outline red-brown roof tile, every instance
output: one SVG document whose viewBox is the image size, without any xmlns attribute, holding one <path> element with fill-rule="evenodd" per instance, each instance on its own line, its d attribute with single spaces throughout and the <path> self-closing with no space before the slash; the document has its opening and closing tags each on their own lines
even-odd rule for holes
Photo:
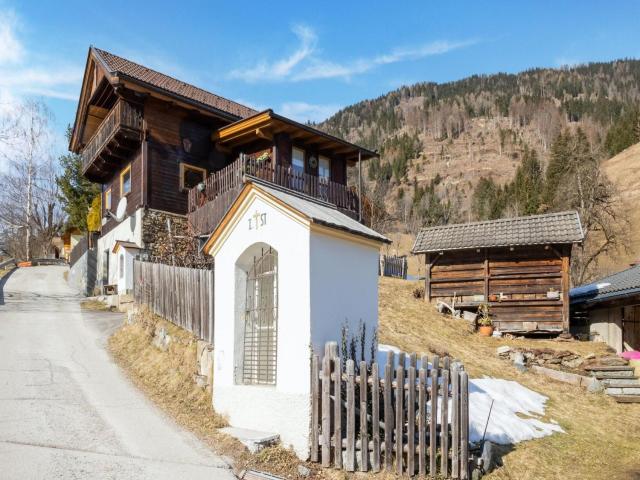
<svg viewBox="0 0 640 480">
<path fill-rule="evenodd" d="M 242 118 L 254 115 L 257 111 L 238 103 L 151 69 L 103 50 L 93 47 L 93 50 L 112 75 L 124 75 L 136 81 L 162 90 L 171 95 L 182 97 L 188 100 L 197 102 L 205 106 Z"/>
</svg>

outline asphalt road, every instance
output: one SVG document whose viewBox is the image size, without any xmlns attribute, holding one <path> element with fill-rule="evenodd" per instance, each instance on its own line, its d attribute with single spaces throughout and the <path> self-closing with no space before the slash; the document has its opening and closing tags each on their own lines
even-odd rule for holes
<svg viewBox="0 0 640 480">
<path fill-rule="evenodd" d="M 181 429 L 146 399 L 129 381 L 111 360 L 105 349 L 107 337 L 123 320 L 123 315 L 101 312 L 81 312 L 79 298 L 62 277 L 66 267 L 44 266 L 18 269 L 0 284 L 0 479 L 212 479 L 229 480 L 235 478 L 224 462 L 189 433 Z"/>
</svg>

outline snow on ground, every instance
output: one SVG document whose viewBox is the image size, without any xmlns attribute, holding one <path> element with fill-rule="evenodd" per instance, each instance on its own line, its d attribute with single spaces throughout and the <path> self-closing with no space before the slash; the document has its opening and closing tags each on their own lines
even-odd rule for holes
<svg viewBox="0 0 640 480">
<path fill-rule="evenodd" d="M 555 432 L 563 432 L 562 428 L 555 423 L 546 423 L 539 419 L 544 415 L 546 402 L 548 398 L 529 389 L 514 381 L 488 377 L 481 379 L 469 379 L 469 417 L 470 441 L 475 442 L 481 441 L 486 424 L 487 430 L 486 439 L 501 444 L 510 444 L 550 435 Z M 383 366 L 386 362 L 387 351 L 393 351 L 396 355 L 402 351 L 394 346 L 380 344 L 376 360 Z M 487 419 L 491 408 L 491 415 L 487 426 Z M 417 367 L 420 368 L 420 360 Z M 381 374 L 384 369 L 380 368 Z"/>
</svg>

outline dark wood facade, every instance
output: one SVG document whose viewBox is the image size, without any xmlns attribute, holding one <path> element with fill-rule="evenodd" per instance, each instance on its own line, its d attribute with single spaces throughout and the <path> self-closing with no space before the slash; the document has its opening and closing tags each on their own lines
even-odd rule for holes
<svg viewBox="0 0 640 480">
<path fill-rule="evenodd" d="M 445 251 L 426 254 L 425 298 L 431 301 L 441 300 L 449 304 L 455 303 L 455 309 L 475 311 L 480 304 L 488 303 L 494 327 L 504 332 L 554 332 L 567 331 L 569 327 L 569 265 L 571 245 L 531 245 L 523 246 Z"/>
<path fill-rule="evenodd" d="M 130 215 L 140 208 L 148 208 L 183 215 L 189 212 L 189 194 L 180 174 L 186 166 L 203 173 L 203 179 L 229 166 L 240 157 L 256 158 L 267 151 L 272 167 L 292 168 L 292 150 L 296 148 L 304 149 L 304 174 L 318 176 L 318 160 L 321 155 L 330 159 L 330 181 L 346 186 L 348 165 L 354 165 L 360 148 L 269 112 L 269 123 L 243 130 L 239 136 L 221 137 L 215 133 L 244 121 L 242 116 L 229 112 L 242 107 L 239 111 L 251 122 L 251 110 L 235 104 L 226 112 L 185 100 L 182 96 L 159 91 L 157 85 L 135 82 L 114 68 L 132 64 L 116 57 L 118 64 L 110 70 L 105 63 L 108 53 L 90 49 L 70 149 L 82 155 L 84 176 L 102 185 L 102 216 L 108 218 L 100 233 L 105 234 L 118 224 L 106 213 L 106 197 L 110 197 L 110 211 L 114 212 L 123 194 L 121 177 L 123 172 L 130 168 L 131 188 L 128 194 L 126 214 Z M 209 103 L 212 96 L 224 106 L 233 103 L 186 85 L 197 99 L 206 94 Z M 147 69 L 144 74 L 153 79 L 162 74 Z M 163 76 L 164 83 L 177 81 Z M 265 115 L 253 112 L 259 121 Z M 180 83 L 176 88 L 180 89 L 187 84 Z M 281 128 L 275 128 L 276 119 Z"/>
</svg>

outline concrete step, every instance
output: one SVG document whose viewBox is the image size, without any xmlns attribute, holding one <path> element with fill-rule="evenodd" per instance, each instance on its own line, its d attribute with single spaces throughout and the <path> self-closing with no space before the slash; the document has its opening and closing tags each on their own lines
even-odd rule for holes
<svg viewBox="0 0 640 480">
<path fill-rule="evenodd" d="M 628 378 L 604 379 L 599 380 L 604 386 L 609 387 L 620 387 L 635 386 L 640 387 L 640 382 L 637 377 L 626 377 Z"/>
<path fill-rule="evenodd" d="M 613 366 L 603 365 L 592 365 L 584 367 L 584 369 L 591 372 L 603 372 L 608 371 L 612 372 L 617 371 L 622 371 L 633 370 L 633 367 L 626 365 L 617 365 Z"/>
<path fill-rule="evenodd" d="M 613 398 L 619 403 L 640 403 L 640 395 L 612 395 Z"/>
<path fill-rule="evenodd" d="M 621 386 L 609 386 L 605 387 L 605 392 L 609 395 L 640 395 L 640 385 L 636 386 L 623 385 Z"/>
<path fill-rule="evenodd" d="M 593 376 L 599 379 L 618 378 L 631 378 L 635 376 L 635 372 L 633 368 L 630 368 L 626 370 L 606 371 L 599 371 L 591 372 L 591 376 Z"/>
<path fill-rule="evenodd" d="M 279 441 L 279 435 L 275 433 L 271 433 L 235 427 L 226 427 L 219 430 L 226 434 L 227 434 L 235 438 L 248 448 L 250 452 L 255 453 L 269 446 L 277 444 Z"/>
</svg>

